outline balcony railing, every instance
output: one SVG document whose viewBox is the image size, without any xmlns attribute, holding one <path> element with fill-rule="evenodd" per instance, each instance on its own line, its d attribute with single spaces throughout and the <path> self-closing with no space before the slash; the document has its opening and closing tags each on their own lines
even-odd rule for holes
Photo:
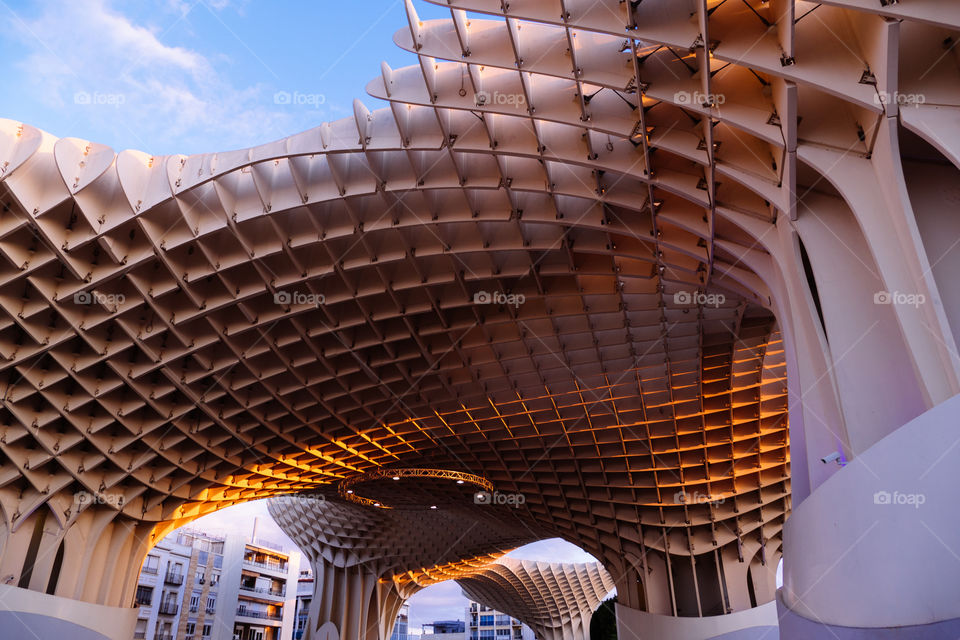
<svg viewBox="0 0 960 640">
<path fill-rule="evenodd" d="M 178 609 L 178 605 L 173 602 L 166 602 L 161 604 L 158 610 L 160 614 L 167 615 L 176 615 Z"/>
<path fill-rule="evenodd" d="M 183 573 L 167 572 L 165 576 L 165 583 L 180 586 L 183 582 Z"/>
<path fill-rule="evenodd" d="M 173 640 L 173 635 L 169 633 L 164 633 L 162 634 L 158 634 L 155 636 L 155 640 Z"/>
<path fill-rule="evenodd" d="M 150 567 L 144 566 L 141 570 L 141 574 L 155 575 L 159 574 L 158 573 L 158 567 Z"/>
<path fill-rule="evenodd" d="M 255 611 L 243 608 L 238 608 L 237 615 L 255 618 L 282 621 L 282 613 L 273 613 L 275 614 L 259 611 Z"/>
<path fill-rule="evenodd" d="M 134 640 L 144 640 L 146 636 L 146 631 L 136 631 L 134 634 Z"/>
<path fill-rule="evenodd" d="M 244 563 L 257 567 L 266 568 L 271 570 L 284 572 L 287 571 L 287 563 L 273 562 L 261 562 L 252 558 L 244 557 Z"/>
<path fill-rule="evenodd" d="M 215 612 L 215 605 L 213 606 L 207 606 L 205 609 L 205 613 L 210 614 L 216 613 Z"/>
<path fill-rule="evenodd" d="M 285 597 L 285 587 L 275 588 L 261 588 L 246 586 L 241 584 L 239 588 L 240 590 L 249 592 L 266 594 L 279 597 Z"/>
</svg>

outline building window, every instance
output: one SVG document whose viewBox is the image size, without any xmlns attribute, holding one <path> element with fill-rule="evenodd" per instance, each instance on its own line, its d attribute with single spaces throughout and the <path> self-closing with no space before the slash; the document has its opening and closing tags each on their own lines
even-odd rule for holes
<svg viewBox="0 0 960 640">
<path fill-rule="evenodd" d="M 189 607 L 191 612 L 197 612 L 199 607 L 199 603 L 201 596 L 201 592 L 193 592 L 190 599 L 189 603 Z"/>
<path fill-rule="evenodd" d="M 491 615 L 480 615 L 480 626 L 492 626 L 494 623 L 494 615 L 490 614 Z"/>
<path fill-rule="evenodd" d="M 193 635 L 195 632 L 195 622 L 187 622 L 185 628 L 185 633 L 188 635 Z"/>
<path fill-rule="evenodd" d="M 503 637 L 509 638 L 511 634 L 510 628 L 497 628 L 496 631 L 496 636 L 499 638 L 505 638 Z"/>
<path fill-rule="evenodd" d="M 211 596 L 207 598 L 206 609 L 206 613 L 214 613 L 216 606 L 216 596 Z"/>
<path fill-rule="evenodd" d="M 479 636 L 481 640 L 489 639 L 491 640 L 495 638 L 495 634 L 493 629 L 484 629 L 480 631 L 480 636 Z"/>
<path fill-rule="evenodd" d="M 198 551 L 198 559 L 197 563 L 201 566 L 206 566 L 208 563 L 209 552 L 205 551 Z"/>
<path fill-rule="evenodd" d="M 159 561 L 159 557 L 154 555 L 148 555 L 145 560 L 143 565 L 142 572 L 143 573 L 154 575 L 158 574 Z"/>
<path fill-rule="evenodd" d="M 214 572 L 211 572 L 210 583 L 211 587 L 215 586 L 219 583 L 220 577 L 220 572 L 216 571 L 212 571 Z"/>
<path fill-rule="evenodd" d="M 205 576 L 205 569 L 199 567 L 196 572 L 196 582 L 199 584 L 204 584 Z"/>
<path fill-rule="evenodd" d="M 153 591 L 154 591 L 153 587 L 138 586 L 136 594 L 136 603 L 139 605 L 150 606 L 152 603 Z"/>
<path fill-rule="evenodd" d="M 210 636 L 211 632 L 211 624 L 207 623 L 203 625 L 202 635 L 204 638 L 208 638 Z"/>
</svg>

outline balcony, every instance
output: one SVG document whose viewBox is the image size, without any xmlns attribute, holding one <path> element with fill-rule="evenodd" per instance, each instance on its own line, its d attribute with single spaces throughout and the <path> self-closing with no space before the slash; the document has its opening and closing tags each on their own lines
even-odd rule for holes
<svg viewBox="0 0 960 640">
<path fill-rule="evenodd" d="M 174 602 L 166 602 L 161 604 L 158 610 L 159 614 L 166 615 L 176 615 L 178 610 L 178 605 Z"/>
<path fill-rule="evenodd" d="M 174 640 L 174 636 L 172 634 L 168 633 L 161 633 L 163 634 L 158 634 L 155 636 L 155 640 Z"/>
<path fill-rule="evenodd" d="M 146 631 L 136 631 L 134 634 L 134 640 L 144 640 L 146 636 Z"/>
<path fill-rule="evenodd" d="M 141 574 L 152 575 L 158 575 L 158 567 L 150 567 L 144 566 L 141 570 Z"/>
<path fill-rule="evenodd" d="M 207 614 L 211 614 L 215 613 L 215 606 L 211 607 L 209 606 L 205 608 L 205 613 Z"/>
<path fill-rule="evenodd" d="M 287 572 L 287 563 L 274 562 L 270 561 L 262 562 L 258 561 L 253 558 L 244 557 L 244 564 L 279 572 Z"/>
<path fill-rule="evenodd" d="M 164 579 L 165 583 L 168 584 L 178 586 L 183 583 L 183 573 L 167 572 Z"/>
<path fill-rule="evenodd" d="M 259 588 L 242 585 L 238 588 L 242 591 L 259 594 L 263 594 L 278 597 L 285 597 L 285 587 L 266 589 L 268 588 Z"/>
<path fill-rule="evenodd" d="M 282 621 L 282 612 L 272 614 L 270 613 L 259 611 L 255 611 L 240 607 L 237 611 L 237 615 L 246 617 L 253 618 L 277 621 Z"/>
</svg>

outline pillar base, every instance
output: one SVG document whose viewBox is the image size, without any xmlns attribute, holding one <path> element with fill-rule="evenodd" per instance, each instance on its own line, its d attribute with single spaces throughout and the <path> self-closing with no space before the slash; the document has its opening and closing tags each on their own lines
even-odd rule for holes
<svg viewBox="0 0 960 640">
<path fill-rule="evenodd" d="M 776 603 L 770 602 L 755 608 L 719 616 L 695 617 L 678 617 L 653 614 L 626 607 L 618 603 L 616 609 L 618 637 L 641 640 L 778 640 Z"/>
<path fill-rule="evenodd" d="M 99 605 L 46 594 L 9 585 L 0 585 L 0 637 L 46 640 L 130 640 L 133 636 L 137 615 L 137 609 Z"/>
<path fill-rule="evenodd" d="M 960 618 L 923 625 L 898 627 L 871 628 L 838 626 L 818 622 L 807 618 L 791 610 L 783 603 L 780 592 L 778 592 L 777 607 L 780 620 L 780 640 L 954 640 L 960 637 Z"/>
<path fill-rule="evenodd" d="M 842 629 L 893 629 L 923 629 L 960 618 L 960 575 L 955 569 L 954 549 L 960 549 L 960 519 L 956 507 L 956 488 L 960 482 L 960 449 L 957 445 L 956 415 L 960 414 L 960 394 L 918 416 L 856 457 L 827 480 L 794 509 L 784 526 L 784 581 L 778 596 L 787 610 L 807 620 Z M 960 633 L 952 633 L 951 640 L 955 640 Z"/>
</svg>

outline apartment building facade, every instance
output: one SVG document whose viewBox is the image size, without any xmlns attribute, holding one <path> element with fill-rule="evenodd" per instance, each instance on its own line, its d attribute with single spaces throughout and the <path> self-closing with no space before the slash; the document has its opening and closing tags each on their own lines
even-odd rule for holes
<svg viewBox="0 0 960 640">
<path fill-rule="evenodd" d="M 280 546 L 262 541 L 249 542 L 243 537 L 233 535 L 225 539 L 224 556 L 232 560 L 224 570 L 218 613 L 223 621 L 232 620 L 232 624 L 219 625 L 219 632 L 214 634 L 211 640 L 287 640 L 292 637 L 300 557 L 299 552 L 284 552 Z"/>
<path fill-rule="evenodd" d="M 301 640 L 305 634 L 309 617 L 309 609 L 313 598 L 314 588 L 314 579 L 311 569 L 301 570 L 298 582 L 294 616 L 293 640 Z"/>
<path fill-rule="evenodd" d="M 532 629 L 510 616 L 475 601 L 470 600 L 466 608 L 466 633 L 468 640 L 535 640 L 535 635 Z"/>
<path fill-rule="evenodd" d="M 184 589 L 185 576 L 191 560 L 192 548 L 173 539 L 164 538 L 146 557 L 139 577 L 134 603 L 140 608 L 134 635 L 134 640 L 173 640 L 179 625 Z"/>
<path fill-rule="evenodd" d="M 179 530 L 161 541 L 148 555 L 139 576 L 136 603 L 140 609 L 134 639 L 139 640 L 292 640 L 299 552 L 287 553 L 276 545 L 234 533 L 218 536 L 191 530 Z"/>
<path fill-rule="evenodd" d="M 404 603 L 401 607 L 396 619 L 390 640 L 408 640 L 409 612 L 409 604 Z"/>
<path fill-rule="evenodd" d="M 465 623 L 463 620 L 443 620 L 425 624 L 424 623 L 420 640 L 466 640 Z"/>
</svg>

